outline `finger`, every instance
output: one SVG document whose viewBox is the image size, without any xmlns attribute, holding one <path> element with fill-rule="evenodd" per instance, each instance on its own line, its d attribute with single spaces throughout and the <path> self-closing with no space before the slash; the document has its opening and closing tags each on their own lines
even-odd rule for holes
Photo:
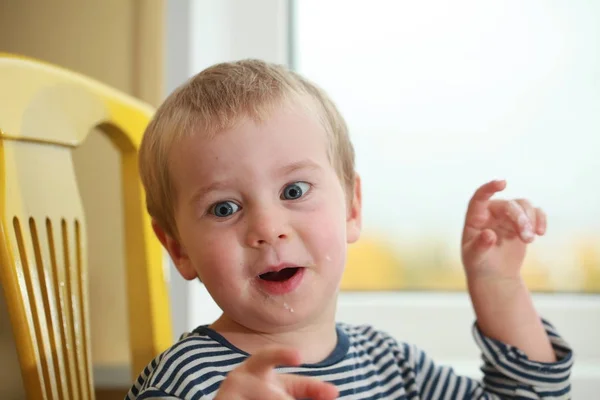
<svg viewBox="0 0 600 400">
<path fill-rule="evenodd" d="M 478 188 L 471 199 L 467 211 L 467 219 L 471 222 L 477 224 L 478 221 L 485 222 L 490 198 L 496 193 L 503 190 L 506 186 L 506 180 L 495 180 L 487 183 Z"/>
<path fill-rule="evenodd" d="M 533 225 L 527 213 L 520 203 L 515 200 L 511 200 L 509 201 L 503 201 L 499 203 L 504 209 L 504 214 L 509 218 L 508 223 L 513 228 L 515 233 L 525 242 L 531 242 L 534 238 L 534 234 Z"/>
<path fill-rule="evenodd" d="M 537 223 L 537 219 L 536 210 L 534 206 L 526 199 L 516 199 L 517 204 L 522 208 L 526 215 L 532 227 L 535 227 Z"/>
<path fill-rule="evenodd" d="M 533 232 L 538 235 L 542 235 L 545 234 L 547 221 L 546 215 L 541 208 L 535 208 L 528 200 L 524 199 L 518 199 L 517 202 L 523 208 L 529 219 L 532 227 Z"/>
<path fill-rule="evenodd" d="M 470 259 L 466 260 L 469 264 L 477 264 L 478 260 L 482 258 L 491 247 L 496 243 L 498 239 L 497 234 L 493 230 L 489 229 L 485 229 L 470 242 L 465 244 L 464 253 Z"/>
<path fill-rule="evenodd" d="M 296 375 L 280 375 L 280 379 L 288 394 L 295 398 L 308 398 L 316 400 L 332 400 L 337 399 L 339 393 L 337 388 L 333 384 L 322 381 L 315 378 Z"/>
<path fill-rule="evenodd" d="M 248 373 L 257 375 L 270 373 L 269 372 L 277 366 L 295 366 L 300 364 L 300 356 L 297 350 L 291 348 L 278 346 L 273 346 L 260 351 L 248 358 L 242 368 Z"/>
<path fill-rule="evenodd" d="M 536 221 L 535 230 L 538 235 L 544 235 L 546 231 L 547 227 L 547 217 L 544 211 L 540 208 L 535 208 L 536 214 Z"/>
</svg>

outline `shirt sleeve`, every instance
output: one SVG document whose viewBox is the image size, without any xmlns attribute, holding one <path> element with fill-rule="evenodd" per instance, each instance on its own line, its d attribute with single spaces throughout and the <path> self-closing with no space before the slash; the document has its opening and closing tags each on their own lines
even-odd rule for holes
<svg viewBox="0 0 600 400">
<path fill-rule="evenodd" d="M 475 323 L 473 327 L 474 338 L 482 353 L 483 365 L 481 369 L 484 375 L 481 381 L 455 374 L 451 367 L 437 365 L 421 350 L 413 348 L 416 374 L 416 382 L 423 398 L 448 399 L 480 399 L 484 400 L 509 399 L 571 399 L 570 375 L 573 362 L 572 350 L 558 334 L 552 325 L 546 321 L 542 320 L 556 355 L 557 361 L 552 363 L 535 362 L 528 359 L 525 353 L 517 348 L 487 337 L 480 331 Z"/>
</svg>

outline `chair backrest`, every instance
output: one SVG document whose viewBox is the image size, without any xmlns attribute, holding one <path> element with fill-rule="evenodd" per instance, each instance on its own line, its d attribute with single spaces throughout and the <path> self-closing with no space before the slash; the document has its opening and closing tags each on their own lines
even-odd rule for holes
<svg viewBox="0 0 600 400">
<path fill-rule="evenodd" d="M 120 151 L 124 199 L 127 296 L 132 368 L 132 379 L 152 359 L 172 343 L 171 321 L 160 244 L 154 239 L 149 218 L 145 210 L 143 192 L 137 171 L 137 153 L 143 131 L 153 112 L 152 108 L 107 86 L 70 71 L 33 60 L 0 54 L 0 242 L 0 281 L 5 295 L 27 397 L 33 399 L 94 399 L 90 340 L 85 218 L 73 168 L 72 150 L 81 144 L 94 127 L 103 130 Z"/>
</svg>

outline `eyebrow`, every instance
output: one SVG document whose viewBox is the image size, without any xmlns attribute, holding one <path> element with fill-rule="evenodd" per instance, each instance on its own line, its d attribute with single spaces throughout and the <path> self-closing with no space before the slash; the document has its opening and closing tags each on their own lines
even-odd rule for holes
<svg viewBox="0 0 600 400">
<path fill-rule="evenodd" d="M 278 175 L 288 175 L 297 171 L 307 169 L 315 170 L 319 170 L 322 168 L 317 163 L 309 159 L 304 159 L 292 163 L 287 165 L 283 167 L 278 171 Z"/>
<path fill-rule="evenodd" d="M 203 186 L 194 191 L 190 199 L 190 203 L 194 203 L 206 196 L 209 192 L 215 191 L 226 188 L 228 185 L 227 181 L 216 181 L 208 185 Z"/>
<path fill-rule="evenodd" d="M 276 176 L 286 176 L 301 170 L 320 170 L 321 168 L 317 163 L 309 159 L 303 159 L 284 166 L 277 170 Z M 221 181 L 215 181 L 208 185 L 198 188 L 193 194 L 190 199 L 190 203 L 194 203 L 205 196 L 210 192 L 225 189 L 231 186 L 230 181 L 226 180 Z"/>
</svg>

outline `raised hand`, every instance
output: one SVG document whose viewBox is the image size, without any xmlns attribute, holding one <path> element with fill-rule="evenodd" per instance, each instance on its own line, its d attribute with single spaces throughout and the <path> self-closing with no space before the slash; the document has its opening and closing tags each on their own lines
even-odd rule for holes
<svg viewBox="0 0 600 400">
<path fill-rule="evenodd" d="M 546 216 L 540 208 L 536 208 L 526 199 L 504 200 L 490 200 L 494 194 L 505 189 L 507 181 L 491 181 L 478 188 L 470 201 L 466 215 L 462 241 L 462 260 L 468 278 L 479 277 L 518 278 L 525 257 L 527 245 L 533 241 L 537 235 L 543 235 L 546 230 Z"/>
</svg>

